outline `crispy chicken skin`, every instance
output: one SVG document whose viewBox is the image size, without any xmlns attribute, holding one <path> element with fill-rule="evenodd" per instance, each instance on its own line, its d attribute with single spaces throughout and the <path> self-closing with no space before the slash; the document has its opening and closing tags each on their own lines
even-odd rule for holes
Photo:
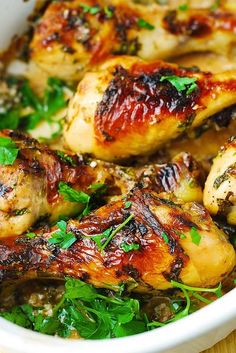
<svg viewBox="0 0 236 353">
<path fill-rule="evenodd" d="M 111 161 L 120 160 L 139 155 L 149 155 L 154 152 L 165 143 L 186 131 L 200 125 L 211 116 L 236 103 L 236 80 L 234 71 L 214 75 L 210 73 L 187 69 L 160 61 L 152 63 L 148 63 L 136 58 L 123 56 L 108 60 L 99 71 L 87 73 L 77 87 L 77 91 L 70 101 L 67 118 L 64 130 L 64 136 L 66 145 L 75 152 L 90 153 L 98 158 Z M 167 80 L 161 81 L 164 76 L 174 76 L 192 78 L 196 80 L 197 87 L 191 93 L 187 94 L 186 90 L 179 91 Z"/>
<path fill-rule="evenodd" d="M 204 205 L 212 215 L 219 215 L 226 216 L 228 223 L 236 225 L 236 137 L 231 137 L 228 141 L 220 150 L 218 154 L 215 158 L 206 182 L 204 190 Z"/>
<path fill-rule="evenodd" d="M 91 184 L 102 183 L 107 185 L 106 195 L 106 201 L 116 198 L 120 198 L 127 194 L 136 184 L 151 187 L 159 193 L 168 193 L 168 198 L 178 198 L 184 201 L 202 201 L 202 175 L 201 168 L 195 160 L 187 153 L 182 153 L 175 157 L 171 163 L 161 165 L 155 164 L 137 168 L 124 167 L 96 160 L 86 160 L 86 158 L 79 158 L 75 155 L 66 155 L 70 159 L 60 158 L 60 152 L 53 151 L 24 134 L 7 130 L 3 130 L 0 135 L 12 138 L 19 148 L 19 155 L 14 164 L 9 166 L 0 166 L 0 216 L 1 232 L 0 237 L 10 236 L 22 234 L 40 218 L 47 216 L 51 221 L 55 221 L 60 215 L 72 216 L 82 210 L 84 205 L 77 203 L 66 201 L 63 196 L 58 193 L 58 183 L 63 180 L 76 190 L 92 194 Z"/>
<path fill-rule="evenodd" d="M 122 282 L 127 284 L 128 288 L 139 292 L 146 292 L 155 289 L 163 290 L 171 287 L 170 280 L 174 279 L 189 285 L 200 286 L 214 286 L 224 278 L 233 268 L 235 264 L 235 253 L 233 247 L 226 239 L 224 233 L 215 226 L 208 213 L 202 206 L 196 203 L 188 203 L 181 206 L 160 198 L 157 194 L 146 189 L 136 189 L 129 199 L 132 203 L 130 209 L 125 209 L 125 200 L 113 202 L 91 213 L 80 222 L 76 220 L 69 221 L 67 225 L 67 232 L 72 232 L 78 240 L 68 249 L 64 250 L 56 245 L 49 244 L 48 240 L 56 230 L 55 228 L 45 232 L 41 231 L 35 238 L 30 239 L 23 235 L 15 238 L 0 238 L 0 277 L 2 281 L 9 279 L 48 276 L 52 278 L 59 278 L 68 275 L 76 278 L 80 278 L 98 287 L 106 287 L 117 286 Z M 91 237 L 100 234 L 110 227 L 114 229 L 132 214 L 133 218 L 116 233 L 102 252 Z M 194 226 L 201 238 L 198 246 L 193 242 L 190 234 Z M 122 243 L 133 244 L 139 244 L 139 249 L 126 252 L 122 249 Z"/>
<path fill-rule="evenodd" d="M 2 130 L 0 136 L 9 137 L 14 141 L 19 149 L 19 153 L 17 158 L 13 165 L 4 166 L 0 165 L 0 216 L 1 232 L 0 237 L 16 235 L 23 233 L 39 219 L 46 216 L 52 221 L 56 220 L 60 215 L 69 216 L 73 216 L 85 207 L 79 203 L 66 201 L 63 196 L 58 193 L 58 185 L 60 181 L 66 182 L 75 189 L 81 191 L 91 194 L 92 190 L 89 186 L 94 183 L 106 183 L 108 186 L 108 193 L 114 193 L 122 194 L 134 186 L 133 181 L 129 187 L 130 178 L 126 174 L 126 179 L 122 178 L 122 170 L 116 170 L 116 166 L 97 162 L 90 163 L 83 160 L 74 155 L 70 156 L 70 160 L 66 160 L 59 155 L 58 152 L 50 150 L 49 148 L 26 135 L 19 132 L 7 130 Z"/>
<path fill-rule="evenodd" d="M 88 69 L 95 66 L 112 54 L 136 55 L 145 60 L 168 59 L 174 56 L 191 52 L 210 51 L 221 53 L 227 53 L 236 41 L 236 16 L 234 12 L 218 8 L 216 12 L 211 9 L 190 9 L 186 11 L 175 10 L 155 4 L 146 5 L 136 4 L 131 1 L 84 0 L 83 4 L 98 8 L 97 13 L 92 14 L 82 5 L 80 0 L 71 1 L 53 1 L 48 7 L 36 26 L 31 46 L 31 59 L 50 75 L 69 80 L 79 80 Z M 148 29 L 145 25 L 139 25 L 139 18 L 143 19 L 153 27 Z"/>
</svg>

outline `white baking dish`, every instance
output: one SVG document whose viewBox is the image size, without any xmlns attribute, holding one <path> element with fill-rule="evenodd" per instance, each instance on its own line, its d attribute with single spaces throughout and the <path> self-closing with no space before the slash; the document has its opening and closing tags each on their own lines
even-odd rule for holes
<svg viewBox="0 0 236 353">
<path fill-rule="evenodd" d="M 82 340 L 65 340 L 32 332 L 0 319 L 0 353 L 90 353 L 94 352 L 99 353 L 196 353 L 210 347 L 226 336 L 236 328 L 236 289 L 235 289 L 214 303 L 184 319 L 161 328 L 145 333 L 125 338 L 117 339 L 96 341 Z M 0 49 L 6 48 L 11 37 L 15 34 L 19 34 L 24 27 L 27 15 L 32 9 L 34 1 L 23 2 L 22 0 L 0 0 Z"/>
</svg>

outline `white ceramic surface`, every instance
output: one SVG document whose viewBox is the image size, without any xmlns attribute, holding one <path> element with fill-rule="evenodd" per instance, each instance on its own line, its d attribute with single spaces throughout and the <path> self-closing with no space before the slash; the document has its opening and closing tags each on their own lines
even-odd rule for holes
<svg viewBox="0 0 236 353">
<path fill-rule="evenodd" d="M 77 340 L 65 340 L 32 332 L 12 324 L 0 318 L 0 353 L 90 353 L 94 352 L 99 353 L 197 353 L 212 346 L 227 335 L 236 328 L 236 289 L 223 297 L 212 304 L 186 318 L 162 328 L 157 329 L 149 332 L 125 338 L 108 340 L 95 341 Z M 0 0 L 0 48 L 4 48 L 15 33 L 20 33 L 24 27 L 26 17 L 32 8 L 34 1 L 23 2 L 22 0 Z"/>
</svg>

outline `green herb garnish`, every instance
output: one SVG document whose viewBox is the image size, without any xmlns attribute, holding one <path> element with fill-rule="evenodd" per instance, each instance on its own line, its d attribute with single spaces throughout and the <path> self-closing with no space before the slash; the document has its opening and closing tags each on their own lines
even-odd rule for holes
<svg viewBox="0 0 236 353">
<path fill-rule="evenodd" d="M 27 237 L 31 239 L 36 237 L 37 235 L 37 234 L 33 232 L 29 232 L 25 234 L 26 236 Z"/>
<path fill-rule="evenodd" d="M 193 77 L 192 78 L 188 77 L 181 77 L 173 75 L 171 76 L 162 76 L 160 80 L 160 82 L 167 81 L 171 83 L 176 89 L 178 91 L 186 91 L 186 93 L 187 95 L 193 92 L 198 86 L 196 83 L 197 79 Z"/>
<path fill-rule="evenodd" d="M 221 287 L 222 289 L 221 283 L 215 288 L 201 288 L 188 286 L 177 282 L 172 280 L 171 283 L 174 288 L 177 288 L 181 290 L 184 295 L 186 302 L 186 306 L 182 309 L 183 308 L 177 304 L 179 303 L 175 302 L 174 302 L 172 306 L 173 307 L 174 315 L 172 318 L 164 322 L 153 321 L 153 322 L 147 324 L 148 327 L 152 328 L 157 327 L 161 327 L 172 322 L 174 322 L 189 315 L 191 312 L 191 296 L 192 296 L 203 302 L 206 304 L 213 302 L 199 294 L 199 292 L 210 293 L 214 293 L 217 297 L 218 298 L 222 296 Z"/>
<path fill-rule="evenodd" d="M 124 207 L 124 209 L 129 209 L 131 207 L 132 203 L 131 201 L 126 201 Z"/>
<path fill-rule="evenodd" d="M 89 202 L 90 198 L 91 197 L 87 194 L 81 191 L 78 191 L 70 187 L 67 183 L 63 182 L 59 182 L 58 192 L 62 195 L 63 195 L 64 199 L 71 202 L 76 202 L 84 204 L 86 204 Z"/>
<path fill-rule="evenodd" d="M 180 11 L 187 11 L 189 8 L 188 4 L 180 4 L 182 5 L 178 5 L 180 6 L 178 7 Z"/>
<path fill-rule="evenodd" d="M 110 242 L 115 235 L 123 228 L 127 225 L 126 224 L 130 222 L 130 220 L 134 218 L 134 216 L 132 213 L 130 216 L 126 218 L 124 222 L 123 222 L 114 229 L 111 227 L 105 230 L 103 233 L 94 235 L 93 236 L 89 236 L 89 238 L 93 239 L 96 243 L 98 247 L 99 250 L 103 251 Z"/>
<path fill-rule="evenodd" d="M 85 13 L 88 13 L 92 15 L 93 15 L 97 14 L 100 10 L 100 7 L 98 6 L 90 6 L 86 4 L 81 3 L 80 5 L 83 9 L 84 14 Z"/>
<path fill-rule="evenodd" d="M 193 243 L 198 246 L 199 245 L 201 240 L 201 236 L 197 229 L 194 227 L 192 227 L 190 231 L 190 235 Z"/>
<path fill-rule="evenodd" d="M 128 252 L 138 250 L 140 247 L 140 245 L 136 243 L 129 244 L 127 243 L 122 243 L 120 246 L 120 247 L 123 251 L 127 253 Z"/>
<path fill-rule="evenodd" d="M 43 333 L 65 337 L 70 337 L 71 333 L 77 331 L 80 337 L 87 339 L 100 339 L 127 336 L 143 332 L 147 330 L 144 316 L 140 310 L 140 305 L 138 300 L 124 296 L 120 293 L 114 293 L 110 296 L 104 294 L 90 285 L 78 280 L 66 278 L 65 288 L 65 292 L 59 303 L 54 306 L 51 315 L 42 314 L 42 308 L 38 308 L 27 304 L 16 307 L 7 312 L 2 312 L 0 315 L 6 319 L 24 327 Z"/>
<path fill-rule="evenodd" d="M 211 11 L 216 11 L 221 5 L 221 0 L 216 0 L 212 6 L 210 8 Z"/>
<path fill-rule="evenodd" d="M 64 249 L 68 249 L 76 240 L 76 239 L 75 235 L 71 232 L 67 232 L 67 224 L 65 221 L 61 220 L 62 221 L 57 222 L 57 227 L 60 229 L 55 232 L 51 234 L 51 238 L 47 239 L 50 244 L 55 244 L 59 246 L 60 248 Z"/>
<path fill-rule="evenodd" d="M 10 138 L 6 137 L 0 137 L 0 165 L 12 165 L 16 159 L 18 154 L 19 150 L 16 145 L 14 141 Z"/>
<path fill-rule="evenodd" d="M 58 151 L 56 152 L 59 157 L 65 162 L 70 164 L 71 166 L 76 167 L 77 165 L 75 161 L 72 157 L 72 156 L 69 155 L 61 151 Z"/>
<path fill-rule="evenodd" d="M 166 244 L 170 243 L 169 242 L 168 236 L 164 231 L 163 233 L 162 231 L 161 236 Z"/>
<path fill-rule="evenodd" d="M 216 288 L 199 288 L 191 287 L 175 281 L 171 281 L 172 286 L 182 291 L 184 298 L 181 296 L 171 300 L 171 307 L 173 315 L 170 319 L 163 322 L 154 321 L 149 323 L 147 316 L 141 310 L 139 300 L 123 295 L 123 286 L 117 287 L 117 293 L 109 291 L 109 294 L 102 290 L 96 289 L 92 286 L 76 279 L 66 278 L 65 291 L 59 302 L 52 309 L 52 313 L 49 315 L 44 314 L 42 307 L 38 308 L 28 304 L 17 306 L 8 311 L 1 312 L 0 316 L 21 326 L 43 333 L 65 337 L 69 337 L 74 332 L 78 332 L 79 336 L 88 339 L 99 339 L 128 336 L 147 331 L 154 328 L 159 327 L 178 320 L 188 315 L 195 310 L 194 303 L 191 299 L 193 297 L 205 303 L 212 302 L 199 293 L 212 293 L 219 297 L 222 295 L 221 290 L 221 284 Z"/>
<path fill-rule="evenodd" d="M 142 18 L 138 18 L 137 20 L 137 24 L 140 28 L 144 28 L 150 30 L 156 29 L 154 28 L 156 27 L 146 21 Z"/>
<path fill-rule="evenodd" d="M 106 6 L 104 8 L 104 12 L 107 18 L 112 18 L 113 14 L 113 12 L 111 8 L 112 7 Z"/>
</svg>

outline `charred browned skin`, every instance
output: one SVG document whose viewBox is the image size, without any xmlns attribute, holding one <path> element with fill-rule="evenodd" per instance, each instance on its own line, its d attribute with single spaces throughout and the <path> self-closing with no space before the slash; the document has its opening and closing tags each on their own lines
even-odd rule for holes
<svg viewBox="0 0 236 353">
<path fill-rule="evenodd" d="M 144 190 L 137 189 L 129 199 L 132 203 L 129 210 L 125 209 L 125 201 L 118 201 L 105 206 L 86 217 L 81 222 L 69 220 L 67 229 L 76 235 L 77 240 L 67 251 L 47 242 L 56 228 L 44 233 L 40 232 L 36 238 L 30 239 L 24 237 L 0 239 L 0 276 L 2 281 L 12 278 L 46 276 L 57 278 L 68 276 L 82 279 L 98 287 L 107 287 L 116 286 L 123 282 L 127 284 L 129 289 L 144 292 L 155 289 L 165 289 L 170 287 L 170 280 L 173 279 L 197 285 L 214 284 L 231 269 L 235 260 L 231 245 L 227 243 L 222 232 L 215 227 L 208 214 L 201 206 L 190 204 L 185 208 L 160 198 L 154 193 Z M 201 244 L 195 255 L 195 246 L 189 238 L 189 231 L 194 226 L 202 235 L 202 245 L 206 252 L 211 243 L 211 251 L 219 251 L 218 247 L 222 248 L 218 261 L 224 261 L 224 265 L 219 272 L 218 265 L 211 264 L 212 268 L 209 275 L 204 273 L 207 269 L 203 263 L 204 272 L 201 268 L 194 269 L 195 257 L 201 249 Z M 101 233 L 110 227 L 114 229 L 126 219 L 132 213 L 133 219 L 114 236 L 103 251 L 99 250 L 95 242 L 90 237 Z M 139 250 L 124 252 L 121 246 L 124 242 L 130 244 L 139 244 Z M 180 234 L 185 234 L 187 239 L 181 240 Z M 229 260 L 225 260 L 226 256 L 225 250 Z M 213 237 L 217 238 L 216 244 Z M 195 223 L 201 220 L 201 224 Z M 210 242 L 206 248 L 207 241 Z M 168 241 L 164 240 L 167 236 Z M 166 214 L 166 218 L 162 215 Z"/>
<path fill-rule="evenodd" d="M 115 196 L 119 196 L 128 192 L 134 185 L 133 181 L 115 166 L 110 164 L 97 161 L 86 160 L 76 155 L 67 155 L 70 159 L 66 159 L 60 156 L 59 152 L 51 150 L 46 146 L 20 132 L 8 130 L 2 130 L 0 134 L 2 136 L 11 138 L 15 143 L 19 150 L 17 158 L 13 165 L 0 165 L 0 218 L 1 230 L 0 237 L 18 235 L 23 233 L 41 217 L 46 217 L 53 221 L 57 220 L 60 215 L 72 216 L 83 210 L 84 205 L 68 201 L 58 192 L 59 182 L 64 182 L 76 190 L 85 192 L 90 195 L 93 191 L 89 186 L 94 183 L 107 184 L 107 191 L 106 195 Z"/>
<path fill-rule="evenodd" d="M 200 38 L 206 37 L 210 35 L 215 31 L 218 30 L 233 32 L 236 30 L 236 18 L 234 14 L 220 10 L 216 11 L 210 11 L 205 14 L 203 10 L 195 11 L 195 14 L 183 20 L 178 18 L 178 12 L 174 10 L 166 14 L 163 20 L 164 26 L 169 32 L 175 35 L 183 35 L 191 37 Z"/>
<path fill-rule="evenodd" d="M 46 181 L 46 196 L 49 203 L 56 202 L 60 196 L 58 192 L 58 185 L 60 181 L 66 182 L 75 187 L 79 185 L 79 188 L 84 192 L 96 179 L 96 175 L 93 168 L 87 164 L 86 164 L 75 155 L 70 155 L 73 162 L 71 163 L 60 157 L 56 151 L 51 150 L 45 145 L 38 143 L 38 141 L 21 132 L 8 130 L 2 130 L 0 134 L 5 137 L 10 137 L 16 144 L 19 149 L 19 152 L 17 160 L 17 167 L 26 174 L 31 174 L 39 177 L 40 178 L 44 177 Z M 1 166 L 2 173 L 4 173 L 4 166 Z"/>
<path fill-rule="evenodd" d="M 179 122 L 179 128 L 180 132 L 185 130 L 191 126 L 197 112 L 205 108 L 205 102 L 217 89 L 225 92 L 230 91 L 236 92 L 236 80 L 230 80 L 227 82 L 216 81 L 211 73 L 195 72 L 190 69 L 186 69 L 162 62 L 154 63 L 137 63 L 127 70 L 121 66 L 117 66 L 113 73 L 113 77 L 104 93 L 102 101 L 98 104 L 94 121 L 95 127 L 94 127 L 97 140 L 100 144 L 105 144 L 108 146 L 113 142 L 118 140 L 126 135 L 128 131 L 134 133 L 144 134 L 146 129 L 151 125 L 160 123 L 171 116 L 175 115 L 175 120 Z M 177 91 L 173 85 L 167 81 L 160 82 L 162 76 L 195 77 L 197 81 L 198 88 L 191 93 L 187 95 L 185 91 Z"/>
<path fill-rule="evenodd" d="M 145 60 L 167 59 L 194 51 L 209 51 L 220 52 L 219 46 L 224 43 L 224 52 L 230 51 L 232 44 L 236 42 L 235 30 L 236 26 L 236 18 L 235 13 L 226 11 L 221 7 L 216 12 L 208 9 L 181 11 L 168 11 L 168 7 L 159 6 L 155 4 L 148 6 L 120 0 L 84 0 L 85 5 L 98 8 L 97 13 L 93 14 L 85 11 L 79 0 L 56 2 L 50 4 L 36 26 L 31 46 L 31 57 L 39 66 L 49 74 L 53 76 L 57 75 L 62 78 L 69 80 L 79 80 L 85 72 L 92 69 L 111 55 L 117 54 L 136 55 Z M 152 26 L 151 30 L 139 25 L 139 19 L 143 19 Z M 107 16 L 106 8 L 111 12 Z"/>
</svg>

